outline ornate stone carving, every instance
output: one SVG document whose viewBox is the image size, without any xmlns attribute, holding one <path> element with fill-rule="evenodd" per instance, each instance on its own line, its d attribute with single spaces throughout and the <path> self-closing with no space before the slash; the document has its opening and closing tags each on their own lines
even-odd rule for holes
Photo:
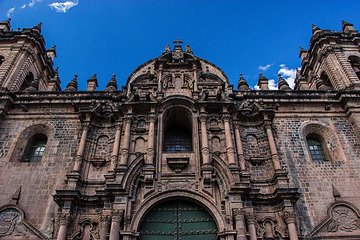
<svg viewBox="0 0 360 240">
<path fill-rule="evenodd" d="M 182 189 L 195 190 L 198 188 L 198 182 L 194 181 L 186 180 L 180 180 L 176 181 L 169 180 L 165 181 L 162 181 L 161 184 L 161 190 L 165 191 L 166 190 Z"/>
<path fill-rule="evenodd" d="M 282 216 L 282 217 L 286 223 L 287 224 L 291 223 L 295 223 L 296 219 L 295 221 L 296 217 L 296 213 L 295 212 L 291 212 L 285 211 Z"/>
<path fill-rule="evenodd" d="M 256 216 L 255 214 L 251 213 L 247 213 L 245 214 L 246 218 L 246 219 L 248 223 L 249 224 L 253 224 L 257 223 Z"/>
<path fill-rule="evenodd" d="M 360 229 L 360 220 L 356 213 L 350 208 L 346 206 L 342 205 L 338 206 L 337 206 L 332 209 L 331 214 L 332 218 L 327 227 L 328 232 L 337 232 L 339 231 L 352 232 Z"/>
<path fill-rule="evenodd" d="M 109 225 L 111 222 L 111 216 L 109 215 L 100 215 L 100 217 L 99 222 L 103 225 Z"/>
<path fill-rule="evenodd" d="M 124 214 L 124 210 L 114 210 L 111 216 L 111 220 L 114 222 L 121 222 L 121 221 L 123 218 Z"/>
<path fill-rule="evenodd" d="M 4 236 L 11 235 L 14 231 L 16 227 L 17 224 L 20 224 L 21 220 L 21 216 L 19 212 L 15 209 L 7 209 L 0 212 L 0 238 Z"/>
<path fill-rule="evenodd" d="M 233 211 L 233 216 L 235 221 L 241 220 L 244 219 L 245 213 L 246 212 L 242 209 L 238 208 L 234 208 Z"/>
<path fill-rule="evenodd" d="M 65 226 L 69 224 L 71 220 L 71 215 L 67 213 L 62 213 L 64 214 L 60 214 L 59 217 L 59 225 L 65 225 Z"/>
</svg>

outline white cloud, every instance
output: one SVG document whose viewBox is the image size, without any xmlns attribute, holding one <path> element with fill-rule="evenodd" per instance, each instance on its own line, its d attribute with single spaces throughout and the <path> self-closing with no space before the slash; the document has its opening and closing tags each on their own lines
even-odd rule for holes
<svg viewBox="0 0 360 240">
<path fill-rule="evenodd" d="M 295 85 L 296 69 L 290 69 L 284 64 L 280 64 L 280 68 L 278 72 L 278 74 L 281 74 L 282 76 L 286 81 L 292 89 L 293 89 Z"/>
<path fill-rule="evenodd" d="M 27 7 L 26 6 L 28 5 L 24 4 L 19 8 L 23 9 Z"/>
<path fill-rule="evenodd" d="M 36 4 L 42 1 L 43 0 L 31 0 L 27 5 L 28 7 L 32 7 Z"/>
<path fill-rule="evenodd" d="M 274 79 L 269 79 L 268 82 L 268 86 L 269 90 L 278 90 L 277 85 L 277 84 Z M 260 87 L 257 85 L 256 85 L 252 88 L 255 90 L 260 90 Z"/>
<path fill-rule="evenodd" d="M 56 2 L 49 4 L 49 7 L 53 9 L 57 12 L 61 13 L 65 13 L 71 8 L 78 5 L 80 3 L 77 0 L 75 1 L 58 2 Z"/>
<path fill-rule="evenodd" d="M 278 90 L 277 84 L 274 79 L 269 79 L 268 84 L 269 90 Z"/>
<path fill-rule="evenodd" d="M 13 8 L 8 9 L 6 13 L 7 17 L 10 18 L 12 13 L 15 11 L 15 7 L 11 7 Z"/>
<path fill-rule="evenodd" d="M 263 71 L 267 71 L 272 65 L 273 64 L 268 64 L 264 66 L 259 66 L 258 68 Z"/>
</svg>

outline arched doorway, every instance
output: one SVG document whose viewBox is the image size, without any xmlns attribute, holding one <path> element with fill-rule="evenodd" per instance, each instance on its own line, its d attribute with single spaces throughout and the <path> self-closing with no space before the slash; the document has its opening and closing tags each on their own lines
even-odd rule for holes
<svg viewBox="0 0 360 240">
<path fill-rule="evenodd" d="M 217 226 L 212 216 L 204 209 L 200 206 L 190 201 L 178 200 L 172 200 L 160 204 L 152 208 L 144 217 L 140 225 L 139 231 L 141 240 L 211 240 L 215 240 L 217 236 Z"/>
</svg>

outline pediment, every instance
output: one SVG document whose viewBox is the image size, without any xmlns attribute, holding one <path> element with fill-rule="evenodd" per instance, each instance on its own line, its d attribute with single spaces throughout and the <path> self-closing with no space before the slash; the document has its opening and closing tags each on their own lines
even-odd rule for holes
<svg viewBox="0 0 360 240">
<path fill-rule="evenodd" d="M 21 209 L 16 205 L 6 205 L 0 208 L 0 239 L 7 240 L 27 239 L 30 240 L 49 239 L 38 230 L 29 222 L 25 219 L 25 215 L 22 209 Z"/>
<path fill-rule="evenodd" d="M 329 206 L 327 213 L 327 217 L 311 231 L 308 235 L 308 239 L 360 239 L 360 217 L 359 210 L 353 205 L 345 201 L 337 201 Z"/>
</svg>

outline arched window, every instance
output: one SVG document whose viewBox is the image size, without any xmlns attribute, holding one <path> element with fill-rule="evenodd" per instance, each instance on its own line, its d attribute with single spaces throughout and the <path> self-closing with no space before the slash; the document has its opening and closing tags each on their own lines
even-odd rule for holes
<svg viewBox="0 0 360 240">
<path fill-rule="evenodd" d="M 306 139 L 310 154 L 313 161 L 324 161 L 328 160 L 327 155 L 325 150 L 326 150 L 323 146 L 322 142 L 319 137 L 320 136 L 310 134 Z"/>
<path fill-rule="evenodd" d="M 35 135 L 31 137 L 26 148 L 23 158 L 23 161 L 30 162 L 36 162 L 41 160 L 44 154 L 47 142 L 47 136 L 44 134 L 35 134 Z"/>
<path fill-rule="evenodd" d="M 191 132 L 192 127 L 190 114 L 182 108 L 172 108 L 166 112 L 164 120 L 165 120 L 164 146 L 163 149 L 166 152 L 190 152 L 193 150 L 192 143 L 192 130 Z"/>
<path fill-rule="evenodd" d="M 29 72 L 26 76 L 22 85 L 20 89 L 20 91 L 24 91 L 29 85 L 33 80 L 34 82 L 34 76 L 32 72 Z"/>
<path fill-rule="evenodd" d="M 165 134 L 165 141 L 164 150 L 167 152 L 188 152 L 192 151 L 192 142 L 191 135 L 187 130 L 182 128 L 176 127 L 177 128 L 172 128 L 168 130 Z"/>
<path fill-rule="evenodd" d="M 348 60 L 349 60 L 349 62 L 356 74 L 359 79 L 360 79 L 360 58 L 355 56 L 350 56 Z"/>
<path fill-rule="evenodd" d="M 0 55 L 0 67 L 5 60 L 5 58 L 4 57 Z"/>
<path fill-rule="evenodd" d="M 326 87 L 333 88 L 332 84 L 328 76 L 325 71 L 321 73 L 320 78 L 322 81 L 326 86 Z"/>
</svg>

